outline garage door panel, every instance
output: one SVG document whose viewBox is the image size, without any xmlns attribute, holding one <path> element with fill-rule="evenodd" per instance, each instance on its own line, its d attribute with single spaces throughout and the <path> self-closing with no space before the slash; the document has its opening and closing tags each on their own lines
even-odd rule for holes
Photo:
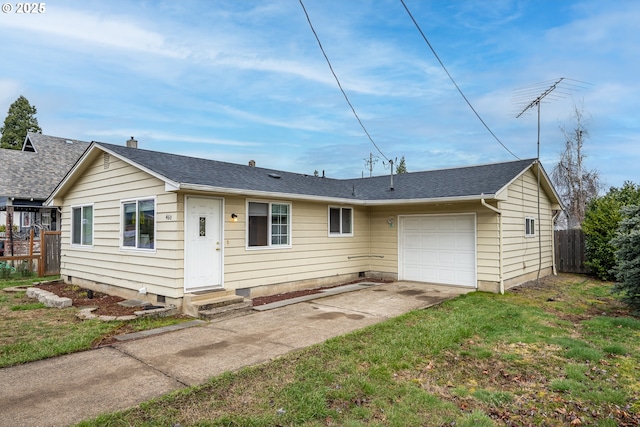
<svg viewBox="0 0 640 427">
<path fill-rule="evenodd" d="M 438 264 L 437 263 L 437 258 L 438 252 L 435 250 L 426 250 L 422 249 L 421 251 L 420 249 L 420 264 L 423 265 L 429 265 L 429 266 Z"/>
<path fill-rule="evenodd" d="M 440 251 L 438 254 L 438 262 L 435 267 L 440 269 L 449 268 L 455 268 L 457 261 L 457 257 L 455 252 L 451 251 Z"/>
<path fill-rule="evenodd" d="M 431 218 L 422 218 L 418 223 L 420 232 L 426 232 L 437 231 L 438 229 L 438 222 Z"/>
<path fill-rule="evenodd" d="M 431 250 L 435 250 L 438 248 L 439 244 L 438 236 L 437 235 L 433 235 L 421 234 L 420 237 L 420 248 L 425 249 Z"/>
<path fill-rule="evenodd" d="M 441 219 L 437 221 L 438 227 L 438 231 L 441 232 L 452 232 L 456 230 L 456 220 L 451 218 L 447 218 L 445 219 Z"/>
<path fill-rule="evenodd" d="M 453 234 L 438 233 L 438 248 L 441 250 L 454 250 L 458 248 L 457 240 L 456 236 L 452 235 Z"/>
<path fill-rule="evenodd" d="M 421 248 L 423 245 L 422 241 L 422 237 L 418 234 L 412 233 L 405 235 L 404 244 L 405 248 L 409 249 L 416 248 Z"/>
<path fill-rule="evenodd" d="M 475 217 L 468 215 L 448 215 L 441 216 L 407 217 L 401 219 L 400 226 L 401 241 L 400 256 L 400 270 L 402 279 L 455 285 L 476 286 L 476 244 Z"/>
</svg>

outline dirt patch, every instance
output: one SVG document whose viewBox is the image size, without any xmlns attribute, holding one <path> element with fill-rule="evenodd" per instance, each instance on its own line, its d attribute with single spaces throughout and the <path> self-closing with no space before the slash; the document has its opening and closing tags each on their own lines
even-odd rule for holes
<svg viewBox="0 0 640 427">
<path fill-rule="evenodd" d="M 89 307 L 97 307 L 97 311 L 92 312 L 97 315 L 120 316 L 133 315 L 135 311 L 141 310 L 141 307 L 123 307 L 117 303 L 125 300 L 121 297 L 113 296 L 98 292 L 92 292 L 92 299 L 90 291 L 75 285 L 67 284 L 63 282 L 54 282 L 56 283 L 40 284 L 35 287 L 54 293 L 60 297 L 71 298 L 73 306 L 78 308 Z"/>
<path fill-rule="evenodd" d="M 390 283 L 393 281 L 374 279 L 361 279 L 335 285 L 311 289 L 278 294 L 269 296 L 259 297 L 252 299 L 253 306 L 258 306 L 293 298 L 309 295 L 321 293 L 322 290 L 329 289 L 350 284 L 363 283 L 361 282 L 374 283 Z"/>
<path fill-rule="evenodd" d="M 120 316 L 133 315 L 135 311 L 141 310 L 141 307 L 123 307 L 117 303 L 125 300 L 121 297 L 113 296 L 98 292 L 93 291 L 93 297 L 89 299 L 89 291 L 76 285 L 66 284 L 61 281 L 59 282 L 38 285 L 35 287 L 49 291 L 61 297 L 66 297 L 72 299 L 72 305 L 79 308 L 88 307 L 99 307 L 93 313 L 97 315 L 114 316 Z M 255 298 L 252 300 L 253 306 L 258 306 L 278 301 L 319 293 L 323 290 L 345 285 L 365 282 L 382 283 L 391 283 L 391 281 L 380 280 L 376 279 L 361 279 L 336 285 L 279 294 Z"/>
</svg>

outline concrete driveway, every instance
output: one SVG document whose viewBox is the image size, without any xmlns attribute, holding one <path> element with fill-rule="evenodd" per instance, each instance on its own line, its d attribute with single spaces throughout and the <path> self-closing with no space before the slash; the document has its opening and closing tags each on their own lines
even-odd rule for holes
<svg viewBox="0 0 640 427">
<path fill-rule="evenodd" d="M 173 331 L 162 333 L 148 333 L 146 338 L 122 341 L 111 346 L 8 368 L 0 369 L 0 426 L 61 426 L 79 422 L 103 413 L 130 408 L 142 402 L 186 386 L 201 384 L 222 373 L 265 362 L 285 354 L 394 317 L 413 310 L 425 308 L 475 289 L 408 282 L 397 282 L 367 287 L 357 291 L 326 296 L 266 311 L 256 311 L 249 315 L 218 322 L 196 322 L 196 327 L 175 327 Z"/>
</svg>

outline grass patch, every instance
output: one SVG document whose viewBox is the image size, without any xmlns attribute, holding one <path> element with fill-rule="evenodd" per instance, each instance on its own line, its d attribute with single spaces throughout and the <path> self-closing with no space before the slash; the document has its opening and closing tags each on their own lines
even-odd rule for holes
<svg viewBox="0 0 640 427">
<path fill-rule="evenodd" d="M 14 277 L 2 280 L 0 280 L 0 290 L 11 287 L 26 286 L 30 285 L 37 282 L 49 281 L 58 280 L 61 276 L 48 276 L 46 277 L 32 277 L 28 278 L 18 277 Z"/>
<path fill-rule="evenodd" d="M 39 309 L 46 308 L 45 304 L 38 302 L 32 302 L 34 303 L 29 303 L 14 305 L 10 307 L 11 312 L 12 311 L 19 311 L 34 310 Z"/>
<path fill-rule="evenodd" d="M 81 321 L 76 318 L 77 308 L 73 307 L 62 309 L 48 308 L 43 304 L 26 297 L 26 292 L 0 294 L 0 368 L 47 358 L 89 349 L 106 337 L 117 334 L 122 330 L 128 332 L 146 330 L 178 323 L 189 319 L 171 318 L 142 318 L 126 322 L 102 322 L 97 320 Z M 0 280 L 0 289 L 19 286 L 27 286 L 35 282 L 58 279 L 57 277 L 43 278 L 13 279 L 5 281 Z"/>
<path fill-rule="evenodd" d="M 477 292 L 465 295 L 432 308 L 409 313 L 399 317 L 288 355 L 269 363 L 220 376 L 201 386 L 186 389 L 143 404 L 129 411 L 107 414 L 80 424 L 86 426 L 170 425 L 193 426 L 369 426 L 420 426 L 569 425 L 579 417 L 582 426 L 638 425 L 640 389 L 637 380 L 640 361 L 636 320 L 623 312 L 618 300 L 609 293 L 611 284 L 589 280 L 582 276 L 561 276 L 534 286 L 526 286 L 502 296 Z M 617 333 L 605 335 L 606 328 L 613 326 Z M 590 308 L 594 299 L 598 301 L 597 311 Z M 602 312 L 616 313 L 616 317 L 602 316 Z"/>
</svg>

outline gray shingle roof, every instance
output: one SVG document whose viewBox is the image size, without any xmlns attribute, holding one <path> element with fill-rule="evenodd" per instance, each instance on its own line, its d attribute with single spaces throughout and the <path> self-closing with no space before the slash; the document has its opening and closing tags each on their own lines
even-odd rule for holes
<svg viewBox="0 0 640 427">
<path fill-rule="evenodd" d="M 0 175 L 0 196 L 19 199 L 45 200 L 89 146 L 89 142 L 73 140 L 34 133 L 29 132 L 26 138 L 34 148 L 36 152 L 0 149 L 0 164 L 2 168 Z"/>
<path fill-rule="evenodd" d="M 178 184 L 190 186 L 195 185 L 221 189 L 244 190 L 252 192 L 259 192 L 368 201 L 456 198 L 495 194 L 532 164 L 536 159 L 531 159 L 508 162 L 394 175 L 394 190 L 390 191 L 390 176 L 352 179 L 333 179 L 204 159 L 101 143 L 95 143 L 100 146 Z M 270 173 L 280 178 L 269 177 Z"/>
</svg>

